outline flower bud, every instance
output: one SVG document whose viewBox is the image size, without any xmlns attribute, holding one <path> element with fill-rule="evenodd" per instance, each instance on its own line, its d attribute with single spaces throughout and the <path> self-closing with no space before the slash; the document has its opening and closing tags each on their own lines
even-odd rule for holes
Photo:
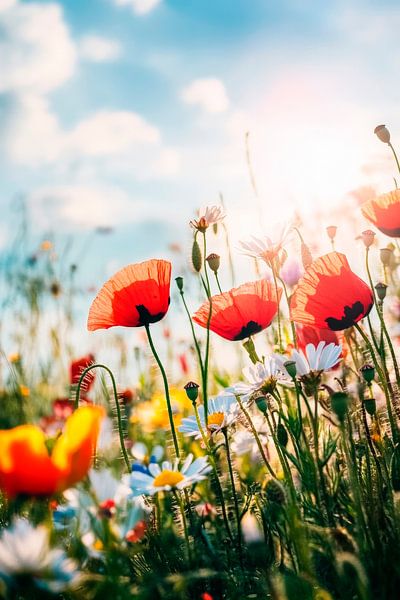
<svg viewBox="0 0 400 600">
<path fill-rule="evenodd" d="M 373 398 L 369 398 L 364 400 L 364 406 L 367 413 L 372 416 L 376 413 L 376 400 Z"/>
<path fill-rule="evenodd" d="M 214 253 L 211 253 L 206 259 L 211 270 L 216 274 L 220 266 L 220 256 Z"/>
<path fill-rule="evenodd" d="M 267 412 L 268 408 L 268 402 L 266 397 L 264 396 L 260 396 L 255 399 L 256 407 L 264 414 Z"/>
<path fill-rule="evenodd" d="M 375 374 L 375 369 L 373 365 L 369 364 L 365 364 L 361 367 L 360 371 L 362 376 L 367 383 L 371 383 L 373 381 Z"/>
<path fill-rule="evenodd" d="M 295 361 L 291 360 L 284 362 L 284 366 L 290 377 L 293 379 L 296 377 L 297 373 L 297 366 Z"/>
<path fill-rule="evenodd" d="M 286 447 L 288 442 L 288 434 L 286 430 L 286 429 L 282 423 L 279 423 L 277 427 L 277 439 L 280 445 Z"/>
<path fill-rule="evenodd" d="M 194 270 L 198 273 L 199 273 L 202 267 L 202 257 L 200 248 L 199 243 L 198 243 L 196 238 L 194 238 L 192 249 L 192 263 Z"/>
<path fill-rule="evenodd" d="M 179 276 L 175 278 L 175 280 L 176 284 L 180 292 L 183 291 L 183 278 L 180 276 Z"/>
<path fill-rule="evenodd" d="M 342 424 L 347 413 L 349 405 L 349 396 L 344 392 L 338 391 L 340 392 L 334 392 L 330 398 L 331 402 L 331 407 L 333 411 L 336 415 Z"/>
<path fill-rule="evenodd" d="M 376 293 L 379 300 L 382 301 L 385 299 L 387 290 L 387 285 L 381 282 L 379 282 L 375 287 Z"/>
<path fill-rule="evenodd" d="M 335 239 L 337 231 L 337 226 L 328 226 L 326 229 L 327 234 L 330 240 L 332 241 Z"/>
<path fill-rule="evenodd" d="M 184 386 L 187 396 L 188 397 L 190 401 L 194 402 L 197 400 L 198 396 L 198 390 L 199 386 L 196 382 L 190 381 Z"/>
<path fill-rule="evenodd" d="M 276 479 L 269 479 L 265 486 L 265 493 L 268 501 L 276 503 L 280 505 L 284 504 L 286 501 L 286 497 L 285 490 L 281 483 Z"/>
<path fill-rule="evenodd" d="M 371 230 L 366 230 L 362 232 L 362 240 L 366 248 L 368 248 L 373 244 L 375 236 L 375 232 Z"/>
<path fill-rule="evenodd" d="M 380 250 L 380 258 L 382 263 L 386 268 L 386 266 L 390 266 L 391 260 L 392 262 L 393 250 L 390 248 L 384 248 Z"/>
<path fill-rule="evenodd" d="M 390 143 L 390 133 L 386 127 L 387 126 L 382 124 L 375 127 L 374 132 L 376 134 L 380 141 L 381 141 L 388 144 Z"/>
<path fill-rule="evenodd" d="M 311 253 L 307 245 L 303 242 L 301 244 L 301 253 L 302 261 L 304 269 L 306 269 L 311 265 L 313 261 Z"/>
</svg>

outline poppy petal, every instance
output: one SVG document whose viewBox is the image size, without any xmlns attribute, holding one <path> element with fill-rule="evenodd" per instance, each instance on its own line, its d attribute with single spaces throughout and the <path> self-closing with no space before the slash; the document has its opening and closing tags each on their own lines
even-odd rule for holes
<svg viewBox="0 0 400 600">
<path fill-rule="evenodd" d="M 154 259 L 142 263 L 129 265 L 118 272 L 105 283 L 92 303 L 89 313 L 87 326 L 89 331 L 100 329 L 107 329 L 114 326 L 137 327 L 156 322 L 162 319 L 168 310 L 169 304 L 169 295 L 171 271 L 171 262 Z"/>
<path fill-rule="evenodd" d="M 377 228 L 386 235 L 390 237 L 400 237 L 400 189 L 395 190 L 379 196 L 366 202 L 362 205 L 361 210 L 365 218 L 369 220 Z"/>
<path fill-rule="evenodd" d="M 274 286 L 269 281 L 263 280 L 244 284 L 225 293 L 211 297 L 212 313 L 210 324 L 210 329 L 222 337 L 232 341 L 241 340 L 261 331 L 270 325 L 277 311 L 282 291 L 279 287 L 277 294 Z M 207 300 L 193 316 L 193 320 L 203 327 L 207 327 L 210 305 Z"/>
<path fill-rule="evenodd" d="M 296 287 L 291 299 L 290 306 L 291 317 L 293 321 L 321 329 L 329 328 L 334 331 L 340 331 L 352 326 L 367 315 L 373 306 L 373 293 L 367 284 L 351 271 L 346 256 L 335 251 L 319 258 L 312 263 Z"/>
</svg>

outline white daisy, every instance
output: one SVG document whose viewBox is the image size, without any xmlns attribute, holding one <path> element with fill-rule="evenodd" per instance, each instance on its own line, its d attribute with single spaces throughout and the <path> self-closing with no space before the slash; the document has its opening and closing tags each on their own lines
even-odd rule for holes
<svg viewBox="0 0 400 600">
<path fill-rule="evenodd" d="M 296 365 L 297 374 L 300 378 L 311 373 L 316 373 L 328 370 L 334 367 L 341 360 L 340 356 L 342 352 L 342 346 L 332 343 L 328 344 L 324 341 L 320 341 L 317 347 L 313 344 L 307 344 L 305 351 L 293 350 L 290 359 L 282 355 L 275 355 L 275 358 L 285 372 L 287 372 L 283 364 L 289 360 L 295 361 Z"/>
<path fill-rule="evenodd" d="M 193 228 L 204 232 L 209 226 L 220 222 L 224 219 L 226 215 L 224 210 L 222 206 L 212 205 L 207 205 L 200 208 L 198 212 L 198 219 L 190 222 Z"/>
<path fill-rule="evenodd" d="M 36 580 L 38 584 L 55 592 L 60 592 L 72 584 L 78 578 L 77 564 L 73 560 L 68 558 L 61 549 L 50 549 L 50 531 L 43 525 L 34 528 L 25 518 L 17 518 L 11 528 L 4 530 L 0 539 L 0 574 L 6 578 L 15 577 L 19 575 L 30 575 Z"/>
<path fill-rule="evenodd" d="M 200 457 L 193 461 L 193 455 L 189 454 L 180 468 L 178 459 L 172 463 L 168 461 L 164 461 L 161 466 L 155 463 L 149 463 L 147 474 L 141 471 L 133 471 L 130 478 L 130 484 L 134 495 L 153 495 L 161 491 L 170 491 L 174 489 L 180 490 L 193 484 L 205 479 L 206 474 L 211 470 L 207 457 Z"/>
<path fill-rule="evenodd" d="M 206 429 L 204 407 L 202 404 L 198 410 L 201 426 L 204 431 L 208 430 L 210 434 L 218 432 L 232 424 L 237 418 L 240 412 L 240 408 L 234 394 L 225 392 L 213 398 L 210 398 L 208 404 L 208 425 Z M 193 436 L 197 439 L 201 438 L 201 433 L 195 416 L 183 418 L 178 431 L 188 436 Z"/>
<path fill-rule="evenodd" d="M 262 459 L 259 448 L 255 440 L 253 433 L 247 429 L 237 430 L 232 438 L 231 446 L 232 452 L 238 456 L 249 455 L 252 462 L 261 462 Z M 268 456 L 268 448 L 270 435 L 265 417 L 260 414 L 256 414 L 252 416 L 252 421 L 265 452 Z"/>
<path fill-rule="evenodd" d="M 264 393 L 269 393 L 275 389 L 277 383 L 287 385 L 291 383 L 287 380 L 286 371 L 282 368 L 281 361 L 277 360 L 275 356 L 267 356 L 262 364 L 259 362 L 254 365 L 244 368 L 242 372 L 246 380 L 243 382 L 238 382 L 226 390 L 236 395 L 242 396 L 244 401 L 248 400 L 253 393 L 260 391 Z"/>
<path fill-rule="evenodd" d="M 247 240 L 239 241 L 239 250 L 244 254 L 256 258 L 261 258 L 269 265 L 271 261 L 278 254 L 288 240 L 289 235 L 291 232 L 291 225 L 286 224 L 277 224 L 274 228 L 275 235 L 274 239 L 266 235 L 261 237 L 250 236 Z"/>
</svg>

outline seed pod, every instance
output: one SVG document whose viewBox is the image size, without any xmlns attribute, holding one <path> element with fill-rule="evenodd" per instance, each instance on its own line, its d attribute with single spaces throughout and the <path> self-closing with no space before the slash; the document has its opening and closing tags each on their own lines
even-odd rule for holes
<svg viewBox="0 0 400 600">
<path fill-rule="evenodd" d="M 297 365 L 295 361 L 291 360 L 284 362 L 284 366 L 290 377 L 293 379 L 296 377 L 297 371 Z"/>
<path fill-rule="evenodd" d="M 371 383 L 373 381 L 375 374 L 375 369 L 373 365 L 369 364 L 365 364 L 360 368 L 360 372 L 362 376 L 367 383 Z"/>
<path fill-rule="evenodd" d="M 366 248 L 368 248 L 373 244 L 375 237 L 375 232 L 371 230 L 366 230 L 362 232 L 362 240 Z"/>
<path fill-rule="evenodd" d="M 349 396 L 344 392 L 338 391 L 340 392 L 334 392 L 331 397 L 331 407 L 333 411 L 336 415 L 342 424 L 347 413 L 349 405 Z"/>
<path fill-rule="evenodd" d="M 180 276 L 179 276 L 175 278 L 176 284 L 180 292 L 183 290 L 183 278 Z"/>
<path fill-rule="evenodd" d="M 382 301 L 385 299 L 387 291 L 387 287 L 389 287 L 385 284 L 380 282 L 381 283 L 376 284 L 375 289 L 379 300 Z"/>
<path fill-rule="evenodd" d="M 364 406 L 367 413 L 372 416 L 376 413 L 376 400 L 373 398 L 369 398 L 364 400 Z"/>
<path fill-rule="evenodd" d="M 329 238 L 329 239 L 333 241 L 335 239 L 337 231 L 337 226 L 328 226 L 326 229 L 327 234 Z"/>
<path fill-rule="evenodd" d="M 268 408 L 268 402 L 266 397 L 264 396 L 260 396 L 255 399 L 256 407 L 264 414 L 267 412 Z"/>
<path fill-rule="evenodd" d="M 384 124 L 382 124 L 375 127 L 374 132 L 376 134 L 380 141 L 381 141 L 388 144 L 390 143 L 390 133 L 389 131 Z"/>
<path fill-rule="evenodd" d="M 196 401 L 198 397 L 198 393 L 199 385 L 193 381 L 189 381 L 184 387 L 186 394 L 190 401 L 194 402 Z"/>
<path fill-rule="evenodd" d="M 216 274 L 220 266 L 220 256 L 214 253 L 211 253 L 206 259 L 211 270 Z"/>
<path fill-rule="evenodd" d="M 282 423 L 279 423 L 277 427 L 276 436 L 277 434 L 277 439 L 280 445 L 286 447 L 288 442 L 288 434 L 286 430 L 286 429 Z"/>
<path fill-rule="evenodd" d="M 192 264 L 194 269 L 198 274 L 201 270 L 202 266 L 202 259 L 201 250 L 196 238 L 194 238 L 192 249 Z"/>
</svg>

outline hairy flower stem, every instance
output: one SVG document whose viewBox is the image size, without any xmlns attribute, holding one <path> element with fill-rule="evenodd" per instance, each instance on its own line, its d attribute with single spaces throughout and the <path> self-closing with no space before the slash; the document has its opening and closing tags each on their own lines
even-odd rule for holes
<svg viewBox="0 0 400 600">
<path fill-rule="evenodd" d="M 239 559 L 240 564 L 243 570 L 243 560 L 242 539 L 242 535 L 241 526 L 239 505 L 232 465 L 227 428 L 221 429 L 225 439 L 225 444 L 227 461 L 228 467 L 231 483 L 232 491 L 234 502 L 235 513 L 237 524 L 238 547 Z"/>
<path fill-rule="evenodd" d="M 385 375 L 381 368 L 379 364 L 372 345 L 368 337 L 357 322 L 354 326 L 359 333 L 363 339 L 368 349 L 369 350 L 384 391 L 386 401 L 386 405 L 391 428 L 392 435 L 394 443 L 396 443 L 398 439 L 398 429 L 395 422 L 393 415 L 390 398 L 389 392 Z"/>
<path fill-rule="evenodd" d="M 160 370 L 163 380 L 166 399 L 168 413 L 170 425 L 175 451 L 177 458 L 180 458 L 180 454 L 173 416 L 168 382 L 164 367 L 155 348 L 150 331 L 149 325 L 145 325 L 145 328 L 151 350 Z"/>
<path fill-rule="evenodd" d="M 209 443 L 205 432 L 202 426 L 196 402 L 193 402 L 194 411 L 197 424 L 211 464 L 213 470 L 222 512 L 224 523 L 227 533 L 228 537 L 232 540 L 232 535 L 230 529 L 222 488 L 219 480 L 219 476 L 214 456 L 213 451 Z"/>
<path fill-rule="evenodd" d="M 399 160 L 397 156 L 397 154 L 391 142 L 389 142 L 388 145 L 391 149 L 394 156 L 399 173 L 400 173 L 400 165 Z"/>
<path fill-rule="evenodd" d="M 203 235 L 203 259 L 204 271 L 206 280 L 207 292 L 209 303 L 209 310 L 206 331 L 206 344 L 204 362 L 204 374 L 203 397 L 205 424 L 208 425 L 208 369 L 209 365 L 210 343 L 210 326 L 212 314 L 212 304 L 210 283 L 209 281 L 207 263 L 206 258 L 207 254 L 206 233 L 204 230 Z"/>
<path fill-rule="evenodd" d="M 184 289 L 180 290 L 180 294 L 184 307 L 186 313 L 190 324 L 193 339 L 199 363 L 199 366 L 201 374 L 202 383 L 204 386 L 204 370 L 201 352 L 200 348 L 195 332 L 193 323 L 186 301 L 184 294 Z M 204 389 L 203 394 L 204 396 Z"/>
<path fill-rule="evenodd" d="M 276 295 L 278 307 L 277 314 L 278 337 L 279 346 L 279 350 L 281 353 L 283 349 L 282 342 L 281 319 L 281 313 L 278 298 L 279 298 L 278 294 L 278 290 L 277 277 L 274 266 L 273 266 L 271 262 L 271 267 L 273 276 Z"/>
<path fill-rule="evenodd" d="M 184 506 L 180 494 L 175 490 L 173 490 L 173 494 L 176 501 L 179 507 L 182 519 L 185 540 L 187 548 L 188 560 L 190 563 L 192 559 L 188 532 L 187 521 Z"/>
<path fill-rule="evenodd" d="M 111 379 L 116 410 L 120 444 L 121 450 L 128 472 L 131 473 L 131 466 L 125 445 L 120 405 L 118 395 L 116 384 L 114 376 L 111 370 L 106 366 L 102 364 L 94 364 L 86 368 L 81 375 L 77 387 L 74 406 L 74 410 L 78 409 L 81 389 L 86 374 L 97 368 L 102 368 L 108 373 Z"/>
<path fill-rule="evenodd" d="M 222 294 L 223 293 L 222 290 L 219 279 L 218 274 L 215 270 L 214 274 L 215 272 L 215 277 L 219 292 Z"/>
<path fill-rule="evenodd" d="M 289 317 L 291 328 L 294 347 L 297 348 L 298 346 L 297 342 L 297 338 L 294 321 L 290 318 L 290 301 L 287 289 L 287 287 L 284 281 L 281 277 L 277 276 L 279 281 L 281 284 L 283 288 L 286 301 L 289 311 Z"/>
<path fill-rule="evenodd" d="M 266 466 L 268 471 L 272 477 L 276 478 L 276 475 L 273 470 L 267 458 L 263 447 L 260 439 L 254 425 L 250 415 L 244 406 L 242 400 L 241 402 L 240 396 L 236 396 L 237 401 L 250 427 L 254 437 L 262 458 Z"/>
<path fill-rule="evenodd" d="M 375 289 L 374 288 L 369 266 L 369 248 L 366 248 L 366 269 L 369 281 L 372 291 L 376 308 L 381 325 L 382 330 L 386 338 L 391 356 L 393 365 L 395 372 L 396 376 L 397 384 L 400 388 L 400 373 L 398 363 L 390 336 L 388 332 L 384 318 L 383 311 L 383 302 L 379 302 L 376 297 Z M 369 316 L 368 321 L 369 323 Z"/>
</svg>

